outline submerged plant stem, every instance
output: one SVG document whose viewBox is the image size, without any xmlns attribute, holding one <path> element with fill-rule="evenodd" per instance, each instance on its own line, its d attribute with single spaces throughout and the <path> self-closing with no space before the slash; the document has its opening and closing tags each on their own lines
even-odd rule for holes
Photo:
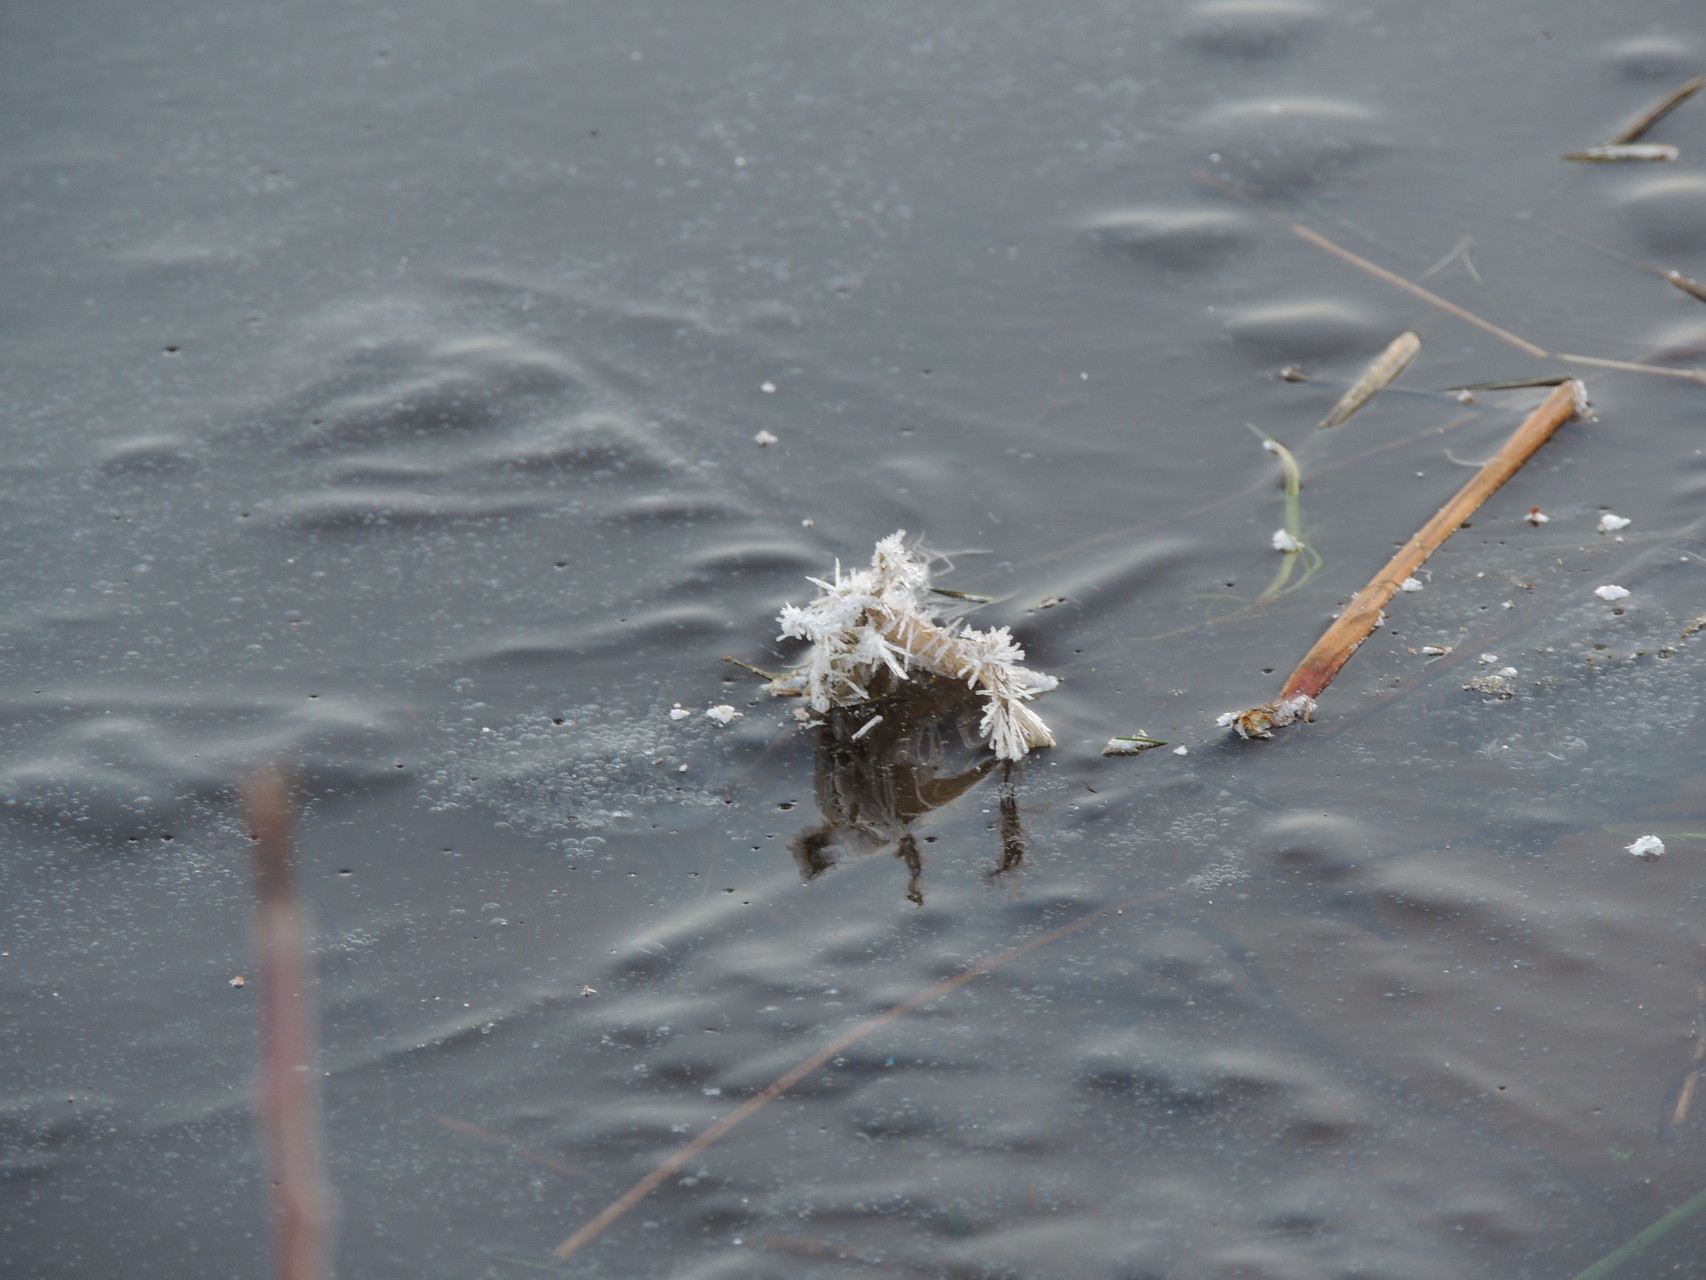
<svg viewBox="0 0 1706 1280">
<path fill-rule="evenodd" d="M 255 879 L 254 935 L 257 954 L 261 1041 L 257 1110 L 266 1150 L 274 1239 L 274 1276 L 279 1280 L 319 1280 L 326 1275 L 332 1222 L 331 1198 L 322 1155 L 320 1099 L 313 1054 L 313 1009 L 306 918 L 295 891 L 289 789 L 282 770 L 273 768 L 245 782 L 242 795 L 255 842 L 253 859 Z"/>
<path fill-rule="evenodd" d="M 1306 562 L 1305 575 L 1289 590 L 1305 584 L 1321 566 L 1322 558 L 1314 548 L 1305 542 L 1302 535 L 1300 502 L 1301 472 L 1294 455 L 1285 446 L 1253 424 L 1245 424 L 1263 441 L 1264 447 L 1278 457 L 1284 470 L 1285 516 L 1284 530 L 1292 545 L 1283 551 L 1282 562 L 1273 579 L 1256 600 L 1257 604 L 1269 603 L 1285 591 L 1300 557 Z"/>
<path fill-rule="evenodd" d="M 861 1021 L 781 1075 L 740 1106 L 712 1124 L 652 1170 L 550 1253 L 558 1262 L 571 1257 L 707 1147 L 850 1047 L 900 1017 L 927 1005 L 1021 957 L 1112 916 L 1179 897 L 1191 890 L 1182 887 L 1161 891 L 1095 909 L 931 985 L 878 1014 Z"/>
<path fill-rule="evenodd" d="M 1243 737 L 1269 737 L 1273 728 L 1312 716 L 1315 698 L 1324 690 L 1356 649 L 1379 624 L 1385 606 L 1397 590 L 1458 527 L 1531 456 L 1548 437 L 1579 411 L 1583 389 L 1574 379 L 1556 388 L 1507 440 L 1497 453 L 1411 538 L 1352 600 L 1294 670 L 1276 701 L 1221 718 Z"/>
<path fill-rule="evenodd" d="M 1706 1208 L 1706 1188 L 1692 1198 L 1663 1216 L 1618 1248 L 1607 1254 L 1572 1278 L 1572 1280 L 1602 1280 L 1616 1271 L 1639 1254 Z"/>
</svg>

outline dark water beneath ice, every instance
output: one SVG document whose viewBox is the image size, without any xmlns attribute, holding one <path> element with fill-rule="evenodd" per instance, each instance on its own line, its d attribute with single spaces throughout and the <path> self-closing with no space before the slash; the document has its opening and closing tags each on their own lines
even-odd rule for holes
<svg viewBox="0 0 1706 1280">
<path fill-rule="evenodd" d="M 666 1154 L 854 1022 L 1091 910 L 1130 904 L 869 1035 L 703 1154 L 563 1269 L 575 1277 L 1567 1278 L 1706 1184 L 1700 1105 L 1680 1106 L 1706 1016 L 1700 785 L 1703 459 L 1698 383 L 1537 359 L 1346 265 L 1192 176 L 1203 170 L 1547 350 L 1690 368 L 1706 349 L 1706 312 L 1636 264 L 1706 275 L 1706 105 L 1685 104 L 1652 135 L 1683 148 L 1679 164 L 1572 168 L 1556 157 L 1600 140 L 1704 61 L 1696 14 L 1683 4 L 1011 3 L 591 5 L 14 5 L 4 43 L 6 576 L 0 1262 L 15 1277 L 256 1275 L 265 1268 L 265 1190 L 248 1108 L 255 1038 L 245 839 L 232 784 L 255 761 L 286 753 L 301 773 L 303 884 L 313 905 L 341 1275 L 517 1277 Z M 978 625 L 1009 624 L 1060 688 L 1037 704 L 1061 741 L 1003 782 L 943 724 L 895 735 L 892 770 L 841 763 L 722 654 L 773 667 L 776 609 L 898 527 L 958 554 L 947 585 L 997 596 Z M 1227 744 L 1213 717 L 1269 697 L 1333 611 L 1505 435 L 1540 393 L 1491 393 L 1465 408 L 1444 387 L 1565 371 L 1587 374 L 1598 420 L 1571 424 L 1440 553 L 1323 700 L 1320 721 L 1273 744 Z M 1317 577 L 1262 607 L 1283 500 L 1249 421 L 1298 449 Z M 1424 347 L 1395 390 L 1333 434 L 1312 426 L 1368 359 L 1406 327 Z M 1700 1275 L 1694 1223 L 1619 1274 Z M 1102 743 L 1143 729 L 1187 750 L 1106 760 Z M 1485 698 L 1461 686 L 1508 665 L 1514 698 Z M 1668 838 L 1657 863 L 1622 852 L 1644 832 Z"/>
</svg>

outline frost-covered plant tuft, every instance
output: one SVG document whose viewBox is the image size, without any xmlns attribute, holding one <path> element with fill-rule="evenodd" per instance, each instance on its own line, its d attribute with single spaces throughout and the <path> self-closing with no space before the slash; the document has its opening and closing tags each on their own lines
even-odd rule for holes
<svg viewBox="0 0 1706 1280">
<path fill-rule="evenodd" d="M 1027 704 L 1036 695 L 1056 687 L 1058 680 L 1019 665 L 1025 654 L 1005 627 L 982 631 L 940 617 L 930 597 L 929 559 L 906 544 L 904 530 L 878 541 L 869 568 L 843 572 L 838 560 L 832 581 L 809 578 L 821 592 L 806 606 L 786 605 L 778 615 L 782 638 L 806 639 L 813 646 L 802 665 L 769 686 L 774 693 L 803 695 L 815 712 L 869 701 L 872 682 L 882 671 L 905 681 L 915 669 L 965 681 L 987 701 L 979 731 L 1001 759 L 1019 760 L 1032 748 L 1055 745 L 1047 726 Z"/>
</svg>

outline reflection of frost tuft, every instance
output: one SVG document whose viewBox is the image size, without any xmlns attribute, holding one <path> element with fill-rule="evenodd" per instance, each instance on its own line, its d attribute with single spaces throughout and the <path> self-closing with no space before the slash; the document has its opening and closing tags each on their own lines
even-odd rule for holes
<svg viewBox="0 0 1706 1280">
<path fill-rule="evenodd" d="M 718 797 L 683 780 L 681 769 L 690 753 L 713 729 L 706 721 L 673 722 L 663 707 L 639 714 L 620 706 L 591 704 L 506 726 L 474 728 L 471 721 L 454 731 L 460 745 L 454 756 L 428 775 L 424 797 L 436 811 L 473 807 L 491 809 L 513 828 L 531 836 L 553 836 L 566 849 L 588 852 L 601 841 L 596 835 L 569 839 L 570 832 L 623 831 L 645 821 L 647 813 L 665 806 L 705 806 L 721 802 Z"/>
</svg>

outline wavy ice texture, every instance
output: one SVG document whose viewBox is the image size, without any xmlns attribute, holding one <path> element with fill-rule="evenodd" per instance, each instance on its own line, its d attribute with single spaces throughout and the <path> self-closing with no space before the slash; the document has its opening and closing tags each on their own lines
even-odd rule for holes
<svg viewBox="0 0 1706 1280">
<path fill-rule="evenodd" d="M 1048 727 L 1026 703 L 1059 684 L 1056 678 L 1019 666 L 1025 654 L 1005 626 L 982 632 L 939 617 L 929 600 L 930 576 L 928 558 L 906 544 L 904 529 L 877 542 L 870 567 L 844 573 L 838 560 L 832 581 L 809 578 L 821 592 L 806 606 L 785 605 L 778 618 L 782 637 L 808 640 L 812 647 L 804 663 L 769 686 L 773 693 L 802 695 L 817 712 L 868 701 L 871 681 L 884 669 L 903 681 L 916 669 L 965 682 L 987 701 L 979 731 L 1001 759 L 1019 760 L 1033 748 L 1055 745 Z"/>
</svg>

